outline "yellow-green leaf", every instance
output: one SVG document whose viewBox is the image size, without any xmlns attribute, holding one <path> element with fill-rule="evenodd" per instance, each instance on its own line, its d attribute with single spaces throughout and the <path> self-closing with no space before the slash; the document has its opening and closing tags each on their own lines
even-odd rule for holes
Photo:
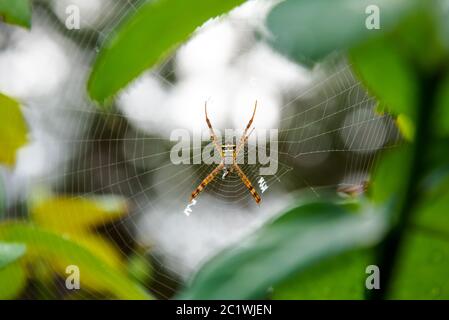
<svg viewBox="0 0 449 320">
<path fill-rule="evenodd" d="M 85 198 L 73 196 L 52 196 L 33 201 L 30 206 L 31 215 L 33 220 L 39 225 L 51 230 L 70 233 L 84 230 L 108 223 L 124 216 L 127 212 L 127 203 L 125 199 L 119 196 L 110 195 L 108 196 L 98 196 L 89 198 Z"/>
<path fill-rule="evenodd" d="M 90 233 L 78 233 L 74 234 L 70 234 L 70 238 L 90 251 L 98 257 L 107 263 L 112 267 L 119 269 L 123 269 L 124 266 L 122 260 L 121 256 L 117 249 L 113 245 L 113 244 L 105 239 L 99 235 Z"/>
<path fill-rule="evenodd" d="M 415 128 L 414 124 L 409 117 L 404 114 L 400 114 L 396 119 L 396 123 L 398 128 L 402 134 L 405 139 L 409 141 L 413 141 L 415 132 Z"/>
<path fill-rule="evenodd" d="M 11 222 L 0 225 L 0 240 L 12 242 L 19 242 L 27 244 L 27 257 L 30 255 L 48 261 L 55 270 L 61 270 L 61 267 L 65 267 L 69 265 L 77 265 L 80 271 L 80 279 L 81 287 L 93 288 L 97 291 L 109 292 L 118 298 L 125 299 L 147 299 L 151 297 L 140 285 L 128 278 L 126 274 L 111 267 L 101 259 L 97 257 L 84 247 L 69 239 L 61 236 L 57 234 L 27 223 L 15 222 Z M 68 276 L 64 273 L 60 273 L 63 277 Z"/>
<path fill-rule="evenodd" d="M 0 300 L 13 299 L 17 297 L 21 293 L 25 286 L 27 281 L 26 273 L 24 268 L 19 262 L 15 262 L 10 264 L 4 268 L 0 269 Z"/>
<path fill-rule="evenodd" d="M 0 126 L 0 163 L 3 163 L 7 165 L 12 165 L 15 163 L 16 155 L 16 151 L 22 146 L 27 143 L 27 127 L 18 102 L 0 93 L 0 118 L 2 122 Z"/>
</svg>

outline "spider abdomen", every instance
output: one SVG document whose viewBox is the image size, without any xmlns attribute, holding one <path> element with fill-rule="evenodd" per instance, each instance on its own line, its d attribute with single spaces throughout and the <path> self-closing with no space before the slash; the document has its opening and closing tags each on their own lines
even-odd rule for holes
<svg viewBox="0 0 449 320">
<path fill-rule="evenodd" d="M 223 149 L 223 161 L 226 166 L 231 166 L 234 162 L 235 145 L 224 145 L 222 151 Z"/>
</svg>

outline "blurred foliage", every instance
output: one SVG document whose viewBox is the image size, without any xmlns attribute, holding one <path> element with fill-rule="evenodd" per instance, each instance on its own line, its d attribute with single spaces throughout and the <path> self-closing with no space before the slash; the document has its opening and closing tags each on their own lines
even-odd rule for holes
<svg viewBox="0 0 449 320">
<path fill-rule="evenodd" d="M 5 243 L 0 242 L 0 269 L 3 268 L 9 264 L 13 262 L 19 258 L 25 253 L 26 249 L 26 248 L 23 244 Z"/>
<path fill-rule="evenodd" d="M 0 299 L 13 299 L 19 296 L 26 286 L 27 280 L 25 269 L 21 265 L 18 261 L 5 266 L 7 267 L 0 268 L 0 284 L 1 282 L 0 291 Z"/>
<path fill-rule="evenodd" d="M 18 102 L 0 93 L 0 119 L 8 119 L 8 121 L 0 126 L 0 150 L 3 150 L 0 154 L 0 162 L 9 166 L 13 165 L 15 163 L 16 155 L 16 151 L 22 146 L 27 143 L 27 127 Z"/>
<path fill-rule="evenodd" d="M 70 236 L 73 241 L 83 246 L 114 268 L 121 269 L 123 268 L 121 257 L 116 248 L 109 242 L 95 232 L 95 227 L 109 223 L 123 216 L 127 213 L 127 205 L 126 201 L 123 197 L 115 196 L 99 196 L 88 198 L 81 198 L 62 196 L 45 196 L 41 194 L 37 200 L 31 202 L 30 207 L 31 218 L 37 224 L 49 230 Z"/>
<path fill-rule="evenodd" d="M 367 195 L 346 202 L 332 198 L 319 202 L 302 201 L 237 244 L 233 245 L 206 262 L 178 298 L 223 298 L 336 299 L 387 298 L 440 299 L 449 298 L 449 284 L 446 275 L 449 265 L 448 187 L 449 77 L 448 67 L 449 47 L 448 1 L 390 0 L 287 0 L 278 4 L 268 16 L 269 43 L 292 60 L 312 66 L 336 52 L 348 57 L 353 69 L 367 89 L 378 101 L 378 111 L 392 115 L 405 138 L 402 146 L 385 153 L 373 173 Z M 125 264 L 122 256 L 113 245 L 94 232 L 96 227 L 123 217 L 127 211 L 126 201 L 118 197 L 85 198 L 49 195 L 29 202 L 30 222 L 7 221 L 0 225 L 0 273 L 0 298 L 13 298 L 19 296 L 30 276 L 30 265 L 35 267 L 34 272 L 47 281 L 53 280 L 53 273 L 64 275 L 66 265 L 75 264 L 82 270 L 82 286 L 120 298 L 152 298 L 137 282 L 146 282 L 153 273 L 140 255 L 131 255 Z M 104 103 L 139 75 L 165 58 L 199 26 L 210 18 L 225 13 L 243 1 L 198 0 L 189 2 L 181 0 L 161 0 L 144 2 L 106 41 L 94 65 L 88 85 L 90 97 Z M 26 143 L 26 127 L 18 103 L 0 94 L 0 116 L 9 122 L 0 127 L 0 162 L 13 166 L 17 149 Z M 29 25 L 28 1 L 0 1 L 0 12 L 7 22 Z M 381 290 L 365 291 L 366 267 L 369 263 L 379 265 L 381 272 Z M 380 8 L 381 30 L 370 30 L 365 27 L 366 7 L 376 5 Z M 48 264 L 56 270 L 48 270 Z"/>
<path fill-rule="evenodd" d="M 357 75 L 361 78 L 372 94 L 378 97 L 382 97 L 382 104 L 388 107 L 389 112 L 397 115 L 402 114 L 413 119 L 414 115 L 409 114 L 415 110 L 414 106 L 418 92 L 415 76 L 410 67 L 397 50 L 392 46 L 392 42 L 385 39 L 374 39 L 355 48 L 351 51 L 351 60 L 355 67 Z"/>
<path fill-rule="evenodd" d="M 336 50 L 345 49 L 377 34 L 365 27 L 365 9 L 371 5 L 377 5 L 381 11 L 382 29 L 391 28 L 403 16 L 413 9 L 417 2 L 416 0 L 378 0 L 374 1 L 368 0 L 341 0 L 337 1 L 327 0 L 317 0 L 313 1 L 303 0 L 286 0 L 274 8 L 268 17 L 267 23 L 271 33 L 273 46 L 282 53 L 301 63 L 313 64 Z"/>
<path fill-rule="evenodd" d="M 26 278 L 33 276 L 34 280 L 38 280 L 50 285 L 55 280 L 51 274 L 55 272 L 63 278 L 67 276 L 65 272 L 67 266 L 72 264 L 78 266 L 82 272 L 81 283 L 82 288 L 101 293 L 109 293 L 116 297 L 126 299 L 146 299 L 151 297 L 126 271 L 122 256 L 114 246 L 95 231 L 95 226 L 102 225 L 124 216 L 127 212 L 126 200 L 117 196 L 108 196 L 88 198 L 64 197 L 38 194 L 37 200 L 31 200 L 29 205 L 33 224 L 24 222 L 5 222 L 0 225 L 0 239 L 6 243 L 0 242 L 0 277 L 17 279 L 17 285 L 8 286 L 0 290 L 0 297 L 12 298 L 18 296 L 26 283 Z M 13 243 L 25 243 L 28 249 L 21 263 L 9 264 L 25 253 L 25 245 Z M 28 272 L 29 266 L 33 266 L 32 273 Z M 9 266 L 2 270 L 6 262 Z M 9 279 L 5 284 L 14 281 Z"/>
<path fill-rule="evenodd" d="M 88 249 L 74 241 L 68 235 L 62 236 L 29 223 L 19 222 L 9 222 L 0 225 L 0 239 L 3 241 L 25 243 L 28 249 L 23 267 L 37 259 L 44 259 L 59 272 L 57 273 L 64 275 L 67 265 L 74 265 L 78 266 L 82 275 L 80 278 L 81 282 L 81 288 L 85 286 L 95 291 L 100 292 L 106 291 L 111 293 L 118 298 L 127 299 L 146 299 L 150 297 L 142 287 L 128 278 L 125 273 L 112 267 L 102 259 L 95 255 Z"/>
<path fill-rule="evenodd" d="M 117 196 L 99 196 L 87 198 L 63 196 L 56 197 L 39 195 L 37 199 L 31 202 L 31 215 L 34 221 L 45 228 L 62 232 L 76 232 L 86 230 L 93 227 L 103 225 L 124 216 L 127 212 L 127 202 L 123 197 Z"/>
<path fill-rule="evenodd" d="M 268 18 L 268 24 L 272 36 L 269 40 L 274 47 L 294 60 L 311 64 L 337 51 L 348 53 L 355 72 L 379 102 L 378 110 L 392 114 L 405 137 L 404 146 L 386 153 L 375 170 L 368 193 L 370 202 L 358 208 L 362 216 L 371 211 L 376 217 L 387 215 L 383 229 L 385 234 L 378 245 L 374 240 L 367 251 L 353 251 L 362 241 L 355 236 L 344 242 L 337 238 L 329 242 L 329 247 L 347 244 L 340 250 L 346 252 L 339 256 L 332 250 L 330 255 L 322 254 L 319 259 L 311 259 L 305 253 L 308 249 L 320 251 L 315 246 L 337 234 L 335 230 L 328 229 L 335 221 L 331 216 L 316 222 L 315 226 L 291 223 L 297 232 L 296 236 L 286 232 L 283 246 L 276 242 L 279 238 L 269 235 L 270 224 L 238 246 L 225 250 L 203 266 L 181 297 L 194 298 L 254 298 L 263 296 L 271 288 L 272 298 L 305 299 L 379 298 L 448 299 L 449 295 L 445 273 L 449 266 L 447 217 L 447 180 L 440 184 L 436 193 L 426 180 L 442 174 L 439 165 L 447 166 L 447 157 L 440 158 L 437 165 L 427 154 L 440 154 L 441 148 L 449 148 L 448 141 L 434 142 L 434 121 L 439 134 L 444 136 L 445 119 L 437 119 L 448 113 L 446 82 L 447 77 L 440 77 L 447 67 L 447 29 L 439 21 L 447 10 L 444 1 L 333 1 L 331 6 L 328 1 L 285 0 L 272 10 Z M 368 292 L 364 285 L 366 266 L 374 263 L 381 268 L 381 289 Z M 376 5 L 380 8 L 381 30 L 368 30 L 365 26 L 365 8 L 369 5 Z M 314 229 L 324 231 L 308 238 L 313 242 L 303 246 L 294 239 L 304 237 Z M 338 225 L 343 229 L 360 218 L 357 214 L 352 214 Z M 305 205 L 295 209 L 307 216 L 310 208 Z M 317 218 L 326 211 L 323 206 L 313 217 Z M 289 212 L 279 217 L 280 222 L 293 213 Z M 338 216 L 338 209 L 329 210 Z M 357 228 L 351 228 L 350 233 L 356 233 Z"/>
<path fill-rule="evenodd" d="M 137 12 L 127 19 L 105 43 L 96 60 L 88 84 L 88 91 L 93 99 L 102 102 L 110 98 L 131 81 L 143 72 L 165 58 L 199 26 L 211 18 L 226 12 L 245 1 L 241 0 L 198 0 L 194 1 L 176 0 L 161 0 L 159 1 L 148 1 L 137 10 Z"/>
<path fill-rule="evenodd" d="M 437 109 L 434 116 L 433 121 L 435 124 L 435 133 L 443 137 L 449 137 L 449 74 L 446 76 L 439 89 L 438 102 Z"/>
<path fill-rule="evenodd" d="M 26 252 L 26 247 L 24 244 L 10 243 L 0 241 L 0 299 L 10 299 L 17 296 L 25 286 L 26 282 L 26 278 L 24 270 L 20 265 L 18 261 Z"/>
<path fill-rule="evenodd" d="M 442 237 L 433 231 L 425 232 L 419 229 L 412 232 L 407 232 L 404 243 L 403 249 L 398 258 L 398 270 L 401 271 L 395 273 L 395 277 L 392 282 L 391 289 L 386 298 L 395 299 L 449 299 L 449 279 L 447 276 L 447 272 L 449 265 L 449 247 L 445 236 Z M 447 214 L 447 207 L 444 212 Z"/>
<path fill-rule="evenodd" d="M 0 0 L 0 16 L 5 22 L 18 25 L 27 28 L 31 28 L 31 5 L 30 0 Z"/>
<path fill-rule="evenodd" d="M 272 299 L 285 299 L 289 300 L 304 299 L 364 299 L 364 283 L 367 275 L 365 271 L 372 259 L 372 255 L 370 251 L 366 249 L 364 250 L 357 250 L 348 252 L 338 256 L 324 259 L 315 264 L 314 266 L 285 279 L 273 288 Z"/>
<path fill-rule="evenodd" d="M 334 256 L 344 251 L 366 246 L 376 241 L 381 234 L 382 216 L 378 215 L 354 216 L 352 206 L 334 204 L 330 202 L 322 203 L 315 203 L 311 202 L 299 205 L 268 224 L 237 246 L 230 248 L 208 262 L 195 277 L 187 292 L 181 294 L 180 298 L 191 299 L 254 299 L 266 296 L 268 288 L 297 272 L 301 271 L 317 261 Z"/>
</svg>

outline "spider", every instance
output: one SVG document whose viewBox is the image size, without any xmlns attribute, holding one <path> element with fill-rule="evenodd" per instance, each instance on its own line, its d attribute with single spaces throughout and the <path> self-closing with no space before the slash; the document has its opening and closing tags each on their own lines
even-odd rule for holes
<svg viewBox="0 0 449 320">
<path fill-rule="evenodd" d="M 260 203 L 261 199 L 259 195 L 245 174 L 239 166 L 236 161 L 239 152 L 243 149 L 246 142 L 254 129 L 254 128 L 247 134 L 255 115 L 257 107 L 257 100 L 255 103 L 253 114 L 243 133 L 237 146 L 233 144 L 219 144 L 212 126 L 207 114 L 207 101 L 205 104 L 205 110 L 206 122 L 210 130 L 210 139 L 219 153 L 221 158 L 221 162 L 200 184 L 192 193 L 190 198 L 190 202 L 197 197 L 200 192 L 211 182 L 212 182 L 219 172 L 223 170 L 223 179 L 235 170 L 242 181 L 249 191 L 256 202 L 256 203 Z"/>
</svg>

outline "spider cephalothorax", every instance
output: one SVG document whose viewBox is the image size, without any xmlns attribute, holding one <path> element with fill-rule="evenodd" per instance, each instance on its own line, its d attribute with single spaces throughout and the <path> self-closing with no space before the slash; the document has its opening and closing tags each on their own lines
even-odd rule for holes
<svg viewBox="0 0 449 320">
<path fill-rule="evenodd" d="M 196 198 L 201 191 L 212 181 L 220 171 L 223 171 L 222 179 L 225 179 L 227 175 L 235 171 L 236 171 L 239 176 L 257 203 L 261 201 L 260 197 L 250 181 L 238 165 L 236 161 L 238 154 L 242 150 L 252 131 L 248 133 L 249 128 L 250 128 L 254 118 L 257 106 L 257 101 L 256 101 L 253 114 L 243 133 L 237 146 L 233 144 L 219 144 L 212 126 L 207 114 L 207 105 L 205 102 L 205 108 L 206 122 L 210 130 L 211 140 L 219 153 L 221 158 L 221 162 L 200 184 L 191 195 L 190 201 Z"/>
</svg>

